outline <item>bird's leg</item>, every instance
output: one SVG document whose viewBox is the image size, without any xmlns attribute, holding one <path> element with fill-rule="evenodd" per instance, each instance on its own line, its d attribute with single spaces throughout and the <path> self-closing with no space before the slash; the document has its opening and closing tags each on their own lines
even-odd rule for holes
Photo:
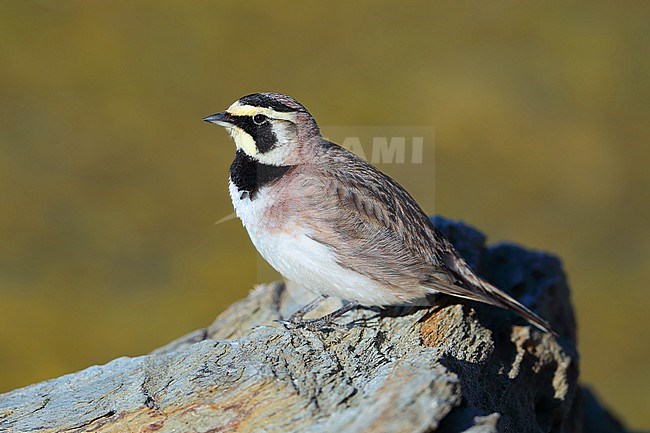
<svg viewBox="0 0 650 433">
<path fill-rule="evenodd" d="M 312 331 L 318 331 L 328 327 L 338 328 L 332 325 L 333 320 L 339 317 L 349 311 L 358 307 L 360 305 L 356 302 L 349 302 L 333 312 L 317 319 L 294 321 L 290 322 L 291 326 L 297 328 L 305 328 Z"/>
<path fill-rule="evenodd" d="M 288 322 L 295 323 L 300 323 L 305 315 L 317 307 L 321 302 L 327 298 L 327 295 L 322 294 L 296 311 L 289 317 Z"/>
</svg>

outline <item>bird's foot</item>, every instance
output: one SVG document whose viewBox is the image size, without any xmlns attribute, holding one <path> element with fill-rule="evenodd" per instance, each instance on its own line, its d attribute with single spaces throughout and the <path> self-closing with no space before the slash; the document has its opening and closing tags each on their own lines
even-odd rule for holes
<svg viewBox="0 0 650 433">
<path fill-rule="evenodd" d="M 334 323 L 334 319 L 353 309 L 358 307 L 358 303 L 352 302 L 346 304 L 337 310 L 320 318 L 314 319 L 304 320 L 303 317 L 305 313 L 302 309 L 293 314 L 288 320 L 279 320 L 277 321 L 289 329 L 306 329 L 312 331 L 323 331 L 328 330 L 345 331 L 349 329 L 347 326 Z"/>
<path fill-rule="evenodd" d="M 292 323 L 299 323 L 303 321 L 303 317 L 308 313 L 316 308 L 321 302 L 328 297 L 324 295 L 319 295 L 319 296 L 295 312 L 289 317 L 288 321 Z"/>
<path fill-rule="evenodd" d="M 276 321 L 287 327 L 286 328 L 291 330 L 296 329 L 305 329 L 313 332 L 322 331 L 345 331 L 349 328 L 344 325 L 337 324 L 333 320 L 326 317 L 321 317 L 321 318 L 309 320 L 291 320 L 291 318 L 287 320 L 280 320 Z"/>
</svg>

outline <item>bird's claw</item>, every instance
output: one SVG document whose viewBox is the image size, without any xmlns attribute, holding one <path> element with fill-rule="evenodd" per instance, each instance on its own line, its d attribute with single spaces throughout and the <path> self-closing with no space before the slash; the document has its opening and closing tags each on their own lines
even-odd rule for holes
<svg viewBox="0 0 650 433">
<path fill-rule="evenodd" d="M 274 321 L 281 324 L 290 330 L 297 329 L 306 329 L 313 332 L 324 331 L 347 331 L 348 327 L 344 325 L 340 325 L 330 321 L 318 319 L 310 320 L 297 320 L 291 318 L 287 319 L 279 319 Z"/>
</svg>

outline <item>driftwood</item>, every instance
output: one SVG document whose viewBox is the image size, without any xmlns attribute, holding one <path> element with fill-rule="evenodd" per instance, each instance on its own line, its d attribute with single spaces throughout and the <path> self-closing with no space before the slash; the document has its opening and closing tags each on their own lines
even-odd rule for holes
<svg viewBox="0 0 650 433">
<path fill-rule="evenodd" d="M 309 299 L 309 295 L 280 283 L 258 286 L 247 298 L 231 306 L 209 327 L 189 334 L 146 356 L 126 358 L 0 395 L 0 432 L 433 432 L 624 432 L 623 427 L 600 406 L 590 391 L 578 384 L 578 361 L 575 336 L 575 321 L 565 277 L 557 258 L 508 244 L 486 247 L 484 235 L 464 225 L 437 218 L 436 223 L 480 274 L 550 320 L 559 337 L 541 333 L 513 314 L 487 306 L 442 297 L 432 309 L 357 310 L 338 320 L 351 328 L 346 332 L 315 332 L 286 329 L 275 321 L 288 315 Z"/>
</svg>

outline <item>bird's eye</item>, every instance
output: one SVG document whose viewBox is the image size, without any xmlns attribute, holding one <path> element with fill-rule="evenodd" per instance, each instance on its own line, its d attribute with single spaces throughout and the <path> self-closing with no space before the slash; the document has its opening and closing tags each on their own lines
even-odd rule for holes
<svg viewBox="0 0 650 433">
<path fill-rule="evenodd" d="M 267 121 L 267 117 L 264 115 L 260 114 L 256 114 L 253 118 L 253 120 L 256 124 L 260 125 Z"/>
</svg>

